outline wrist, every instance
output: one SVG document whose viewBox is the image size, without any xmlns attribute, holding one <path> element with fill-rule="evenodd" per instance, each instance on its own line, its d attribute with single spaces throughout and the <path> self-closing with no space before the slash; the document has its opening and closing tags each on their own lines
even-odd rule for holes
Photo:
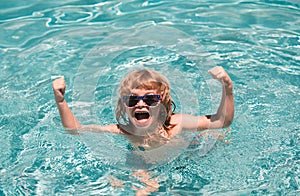
<svg viewBox="0 0 300 196">
<path fill-rule="evenodd" d="M 232 95 L 233 93 L 233 87 L 232 83 L 228 83 L 230 84 L 224 84 L 224 86 L 223 86 L 226 93 L 226 95 Z"/>
<path fill-rule="evenodd" d="M 58 106 L 66 104 L 66 103 L 65 99 L 61 99 L 63 100 L 56 100 L 56 103 Z"/>
</svg>

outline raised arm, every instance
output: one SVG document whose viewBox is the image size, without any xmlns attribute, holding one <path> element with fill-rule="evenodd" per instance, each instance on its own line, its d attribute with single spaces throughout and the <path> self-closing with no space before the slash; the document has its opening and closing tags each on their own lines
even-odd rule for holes
<svg viewBox="0 0 300 196">
<path fill-rule="evenodd" d="M 56 79 L 52 84 L 53 89 L 56 103 L 59 111 L 62 124 L 66 129 L 73 130 L 89 131 L 94 132 L 108 132 L 121 134 L 122 133 L 117 125 L 113 124 L 105 126 L 95 125 L 81 125 L 77 118 L 74 115 L 68 105 L 64 97 L 66 87 L 66 83 L 63 77 L 62 78 Z"/>
<path fill-rule="evenodd" d="M 206 117 L 209 122 L 209 127 L 207 128 L 222 128 L 227 127 L 232 123 L 234 116 L 234 103 L 233 90 L 232 82 L 229 76 L 223 68 L 219 66 L 218 66 L 208 71 L 209 72 L 215 80 L 216 79 L 221 82 L 222 86 L 222 98 L 218 109 L 216 114 L 210 116 L 206 116 Z"/>
<path fill-rule="evenodd" d="M 59 78 L 54 81 L 53 81 L 52 85 L 54 93 L 56 104 L 59 111 L 60 116 L 62 124 L 65 128 L 70 129 L 78 129 L 81 127 L 80 123 L 74 115 L 70 109 L 64 97 L 66 86 L 66 84 L 64 78 L 62 77 L 63 78 Z"/>
<path fill-rule="evenodd" d="M 181 129 L 193 130 L 198 129 L 196 130 L 212 129 L 228 127 L 232 123 L 234 116 L 234 101 L 232 88 L 232 82 L 230 78 L 226 72 L 222 67 L 218 66 L 210 70 L 209 71 L 213 78 L 221 82 L 222 86 L 222 98 L 216 114 L 212 115 L 200 116 L 183 115 L 179 115 L 175 116 L 173 123 L 181 122 Z"/>
</svg>

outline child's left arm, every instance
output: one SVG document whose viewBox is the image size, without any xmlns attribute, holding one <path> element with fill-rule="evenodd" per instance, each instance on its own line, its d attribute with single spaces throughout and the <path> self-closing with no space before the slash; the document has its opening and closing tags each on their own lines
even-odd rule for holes
<svg viewBox="0 0 300 196">
<path fill-rule="evenodd" d="M 227 127 L 232 123 L 234 116 L 234 102 L 232 80 L 223 68 L 219 66 L 218 66 L 208 71 L 212 76 L 215 80 L 216 79 L 221 82 L 222 86 L 222 99 L 216 114 L 210 116 L 210 115 L 205 116 L 209 122 L 209 127 L 207 128 L 222 128 Z"/>
<path fill-rule="evenodd" d="M 224 128 L 229 126 L 232 122 L 234 117 L 234 102 L 232 86 L 232 82 L 229 76 L 223 68 L 218 66 L 208 71 L 214 79 L 216 79 L 221 82 L 222 86 L 222 98 L 216 114 L 213 115 L 197 116 L 186 115 L 186 114 L 174 116 L 174 123 L 181 122 L 182 129 L 191 130 L 195 129 L 199 130 L 210 129 Z"/>
</svg>

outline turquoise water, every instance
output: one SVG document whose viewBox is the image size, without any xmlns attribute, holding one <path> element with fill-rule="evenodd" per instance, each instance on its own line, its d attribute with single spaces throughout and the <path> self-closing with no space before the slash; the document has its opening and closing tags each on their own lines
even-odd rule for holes
<svg viewBox="0 0 300 196">
<path fill-rule="evenodd" d="M 269 0 L 245 1 L 232 0 L 228 1 L 105 1 L 101 2 L 89 1 L 2 1 L 0 3 L 0 86 L 1 90 L 0 103 L 0 195 L 135 195 L 135 187 L 143 189 L 147 185 L 133 176 L 134 169 L 123 163 L 127 152 L 127 141 L 119 136 L 107 134 L 85 134 L 77 136 L 66 133 L 61 126 L 51 87 L 51 76 L 64 75 L 67 82 L 67 100 L 83 123 L 115 124 L 113 116 L 114 104 L 118 82 L 127 71 L 138 67 L 149 67 L 165 73 L 171 83 L 178 112 L 186 112 L 194 114 L 207 114 L 215 111 L 220 97 L 220 87 L 207 75 L 207 70 L 217 65 L 224 66 L 233 80 L 236 110 L 235 119 L 224 141 L 206 143 L 197 137 L 200 144 L 209 144 L 207 151 L 199 144 L 188 148 L 149 169 L 149 173 L 153 179 L 157 178 L 160 188 L 152 195 L 297 195 L 300 191 L 300 99 L 300 1 L 273 1 Z M 118 187 L 112 185 L 109 179 L 118 179 L 122 185 Z"/>
</svg>

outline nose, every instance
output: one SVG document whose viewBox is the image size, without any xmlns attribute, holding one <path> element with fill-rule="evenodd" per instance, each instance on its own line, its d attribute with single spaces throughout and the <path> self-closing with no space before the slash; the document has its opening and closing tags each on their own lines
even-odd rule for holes
<svg viewBox="0 0 300 196">
<path fill-rule="evenodd" d="M 144 99 L 140 99 L 136 105 L 136 106 L 141 107 L 146 105 L 146 103 L 142 100 Z"/>
</svg>

